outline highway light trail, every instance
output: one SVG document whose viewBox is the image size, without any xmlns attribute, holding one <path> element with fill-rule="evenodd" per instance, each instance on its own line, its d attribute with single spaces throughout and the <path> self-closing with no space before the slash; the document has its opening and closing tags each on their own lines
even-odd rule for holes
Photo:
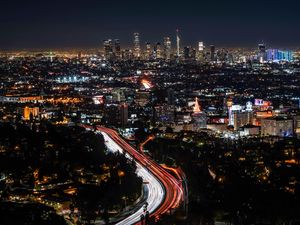
<svg viewBox="0 0 300 225">
<path fill-rule="evenodd" d="M 147 156 L 137 151 L 119 136 L 117 132 L 111 129 L 103 127 L 97 127 L 97 130 L 103 134 L 107 147 L 112 151 L 116 151 L 123 152 L 129 157 L 134 159 L 137 165 L 137 171 L 138 175 L 142 177 L 147 184 L 149 191 L 148 199 L 147 200 L 148 206 L 147 210 L 149 211 L 151 217 L 159 218 L 163 214 L 168 212 L 173 209 L 177 208 L 180 204 L 184 197 L 183 189 L 180 183 L 177 179 L 167 172 L 157 163 Z M 143 207 L 125 219 L 119 222 L 120 225 L 138 224 L 140 223 L 141 215 L 145 213 Z"/>
<path fill-rule="evenodd" d="M 147 208 L 150 213 L 154 211 L 160 204 L 164 199 L 164 189 L 162 185 L 155 176 L 154 176 L 144 167 L 138 162 L 136 162 L 137 168 L 137 172 L 138 176 L 142 177 L 142 178 L 146 185 L 148 190 L 148 195 L 147 200 L 148 206 Z M 104 132 L 102 132 L 105 142 L 106 145 L 110 151 L 115 152 L 125 153 L 127 158 L 133 159 L 132 158 L 128 153 L 127 155 L 120 146 L 115 142 Z M 120 225 L 133 224 L 139 221 L 140 221 L 141 217 L 144 213 L 144 210 L 142 206 L 139 210 L 125 219 L 117 223 L 118 224 Z"/>
</svg>

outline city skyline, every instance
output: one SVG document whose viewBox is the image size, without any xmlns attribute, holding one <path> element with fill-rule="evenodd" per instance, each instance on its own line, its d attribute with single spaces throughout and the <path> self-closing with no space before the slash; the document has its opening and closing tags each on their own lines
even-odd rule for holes
<svg viewBox="0 0 300 225">
<path fill-rule="evenodd" d="M 300 1 L 258 0 L 247 1 L 235 0 L 138 1 L 62 0 L 41 1 L 33 0 L 11 0 L 1 3 L 0 15 L 0 225 L 192 225 L 300 225 L 300 42 L 299 15 Z"/>
<path fill-rule="evenodd" d="M 5 2 L 0 12 L 1 24 L 0 49 L 35 49 L 68 48 L 96 48 L 101 46 L 102 40 L 110 38 L 119 39 L 124 47 L 132 47 L 132 33 L 139 32 L 141 36 L 141 45 L 147 42 L 153 43 L 159 41 L 165 36 L 171 37 L 173 42 L 176 35 L 176 29 L 180 30 L 182 45 L 191 45 L 200 41 L 224 47 L 251 47 L 262 41 L 273 47 L 298 47 L 300 31 L 296 29 L 299 18 L 297 11 L 299 3 L 293 0 L 289 0 L 284 5 L 278 2 L 269 0 L 262 2 L 256 0 L 247 5 L 234 0 L 225 3 L 219 2 L 212 3 L 201 1 L 197 2 L 189 1 L 184 4 L 175 4 L 169 1 L 162 2 L 154 1 L 148 4 L 135 1 L 127 2 L 118 1 L 113 3 L 92 1 L 87 2 L 73 1 L 54 1 L 42 4 L 36 1 L 25 2 L 18 0 L 10 2 Z"/>
</svg>

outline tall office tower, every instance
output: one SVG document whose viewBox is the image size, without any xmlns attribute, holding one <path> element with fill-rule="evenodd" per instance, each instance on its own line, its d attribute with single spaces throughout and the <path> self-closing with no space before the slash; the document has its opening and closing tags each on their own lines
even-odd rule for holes
<svg viewBox="0 0 300 225">
<path fill-rule="evenodd" d="M 150 60 L 152 56 L 152 51 L 150 42 L 146 42 L 146 47 L 145 58 L 146 60 Z"/>
<path fill-rule="evenodd" d="M 198 50 L 199 52 L 203 52 L 205 47 L 203 42 L 198 42 Z"/>
<path fill-rule="evenodd" d="M 180 42 L 179 31 L 177 28 L 176 33 L 176 37 L 177 51 L 177 58 L 181 57 L 180 56 Z"/>
<path fill-rule="evenodd" d="M 214 45 L 210 45 L 210 59 L 213 63 L 215 60 L 215 46 Z"/>
<path fill-rule="evenodd" d="M 154 55 L 155 59 L 161 59 L 162 57 L 162 51 L 161 44 L 158 42 L 157 42 L 154 48 Z"/>
<path fill-rule="evenodd" d="M 134 52 L 133 50 L 134 57 L 135 59 L 139 59 L 141 55 L 140 41 L 140 37 L 139 33 L 134 33 Z"/>
<path fill-rule="evenodd" d="M 265 61 L 266 61 L 266 48 L 265 44 L 261 43 L 263 44 L 259 44 L 258 47 L 258 59 L 261 63 Z"/>
<path fill-rule="evenodd" d="M 110 39 L 105 40 L 103 42 L 104 52 L 104 56 L 106 60 L 110 60 L 113 59 L 114 54 L 113 51 L 112 40 Z"/>
<path fill-rule="evenodd" d="M 228 108 L 228 125 L 234 126 L 234 113 L 239 112 L 243 111 L 242 110 L 242 106 L 240 105 L 233 105 L 231 101 L 231 104 Z M 227 104 L 230 104 L 230 103 L 227 102 Z"/>
<path fill-rule="evenodd" d="M 115 47 L 115 55 L 116 59 L 119 59 L 117 60 L 121 59 L 122 55 L 121 56 L 121 51 L 120 40 L 119 39 L 115 39 L 114 41 Z"/>
<path fill-rule="evenodd" d="M 204 53 L 205 47 L 203 42 L 198 42 L 198 50 L 196 54 L 196 59 L 199 61 L 204 61 L 204 55 L 205 57 Z"/>
<path fill-rule="evenodd" d="M 128 121 L 128 104 L 124 103 L 123 103 L 119 106 L 120 114 L 120 123 L 122 127 L 123 125 L 123 127 L 127 125 Z"/>
<path fill-rule="evenodd" d="M 166 60 L 170 60 L 171 56 L 171 42 L 170 37 L 165 37 L 164 40 L 164 59 Z"/>
<path fill-rule="evenodd" d="M 221 50 L 217 52 L 217 60 L 223 62 L 225 62 L 227 58 L 228 54 L 228 51 L 226 49 L 222 48 Z"/>
</svg>

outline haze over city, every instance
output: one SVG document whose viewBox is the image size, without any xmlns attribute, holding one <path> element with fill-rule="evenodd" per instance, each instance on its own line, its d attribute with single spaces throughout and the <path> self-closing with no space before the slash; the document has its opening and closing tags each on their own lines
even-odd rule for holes
<svg viewBox="0 0 300 225">
<path fill-rule="evenodd" d="M 86 48 L 97 48 L 105 38 L 119 38 L 124 47 L 129 47 L 132 42 L 131 32 L 140 32 L 142 42 L 157 42 L 164 36 L 174 37 L 176 28 L 180 29 L 183 43 L 187 45 L 193 45 L 200 40 L 224 47 L 253 47 L 259 42 L 264 42 L 275 47 L 298 47 L 300 32 L 298 28 L 300 16 L 298 10 L 300 6 L 297 0 L 280 1 L 274 0 L 255 0 L 246 2 L 236 0 L 224 1 L 220 0 L 214 1 L 196 1 L 190 0 L 182 2 L 170 1 L 138 1 L 134 0 L 128 1 L 99 1 L 95 0 L 81 1 L 77 0 L 73 1 L 68 0 L 62 1 L 57 0 L 44 2 L 33 0 L 27 1 L 14 0 L 3 2 L 0 11 L 0 28 L 1 32 L 0 43 L 0 49 L 33 49 Z"/>
</svg>

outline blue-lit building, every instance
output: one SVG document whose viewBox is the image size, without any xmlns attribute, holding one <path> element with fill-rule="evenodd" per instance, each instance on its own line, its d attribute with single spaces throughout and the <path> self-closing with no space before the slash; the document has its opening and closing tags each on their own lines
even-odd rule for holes
<svg viewBox="0 0 300 225">
<path fill-rule="evenodd" d="M 59 83 L 74 83 L 85 82 L 89 80 L 89 77 L 82 76 L 76 75 L 71 75 L 67 76 L 67 75 L 65 76 L 61 76 L 56 78 L 55 81 Z"/>
<path fill-rule="evenodd" d="M 267 61 L 292 61 L 293 59 L 293 55 L 292 51 L 284 51 L 277 49 L 268 49 L 267 52 Z"/>
</svg>

